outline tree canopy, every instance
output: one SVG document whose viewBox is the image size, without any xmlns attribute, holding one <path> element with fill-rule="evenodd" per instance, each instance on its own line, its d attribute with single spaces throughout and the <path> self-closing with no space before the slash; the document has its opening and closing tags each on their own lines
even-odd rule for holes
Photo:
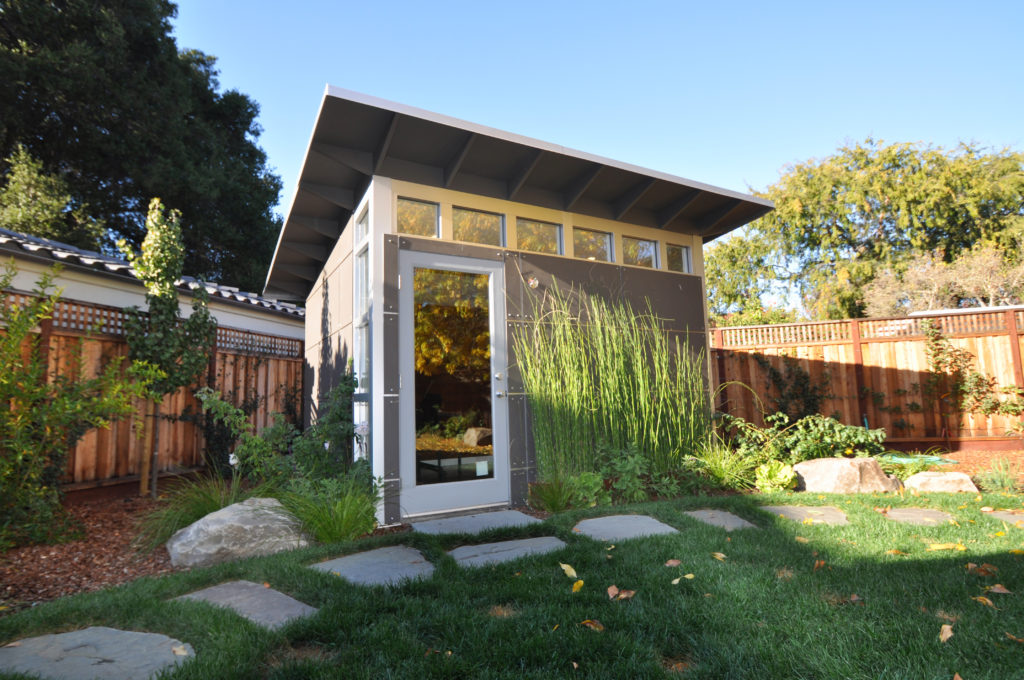
<svg viewBox="0 0 1024 680">
<path fill-rule="evenodd" d="M 888 144 L 868 138 L 863 144 L 844 147 L 828 158 L 801 163 L 788 168 L 779 181 L 758 194 L 774 201 L 776 209 L 750 226 L 746 231 L 708 250 L 707 263 L 709 295 L 718 312 L 739 311 L 758 301 L 773 284 L 780 288 L 784 299 L 799 298 L 810 315 L 817 318 L 845 318 L 865 313 L 865 286 L 885 272 L 899 279 L 911 264 L 925 256 L 947 264 L 976 245 L 987 243 L 1006 250 L 1024 217 L 1024 155 L 1009 150 L 989 151 L 968 143 L 951 150 L 919 144 Z"/>
<path fill-rule="evenodd" d="M 149 197 L 160 195 L 166 204 L 181 211 L 186 273 L 250 289 L 261 287 L 280 223 L 274 213 L 281 182 L 266 166 L 266 155 L 258 145 L 257 103 L 235 90 L 220 92 L 214 58 L 198 51 L 179 49 L 170 29 L 177 7 L 167 0 L 4 0 L 0 14 L 0 158 L 11 159 L 21 147 L 40 164 L 39 172 L 66 186 L 70 210 L 78 209 L 85 223 L 103 223 L 107 229 L 92 244 L 61 233 L 50 236 L 111 252 L 118 237 L 137 248 L 141 246 Z M 12 176 L 11 160 L 3 160 L 0 169 L 6 184 Z"/>
</svg>

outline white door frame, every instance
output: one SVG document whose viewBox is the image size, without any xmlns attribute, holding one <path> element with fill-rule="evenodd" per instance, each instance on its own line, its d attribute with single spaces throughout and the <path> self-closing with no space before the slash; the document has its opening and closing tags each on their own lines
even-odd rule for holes
<svg viewBox="0 0 1024 680">
<path fill-rule="evenodd" d="M 399 326 L 398 330 L 400 383 L 399 418 L 400 508 L 403 517 L 488 506 L 508 504 L 510 496 L 509 426 L 508 422 L 506 325 L 504 277 L 504 263 L 499 261 L 405 250 L 399 251 Z M 490 316 L 492 433 L 494 478 L 416 485 L 416 425 L 413 296 L 414 271 L 417 267 L 488 275 Z"/>
</svg>

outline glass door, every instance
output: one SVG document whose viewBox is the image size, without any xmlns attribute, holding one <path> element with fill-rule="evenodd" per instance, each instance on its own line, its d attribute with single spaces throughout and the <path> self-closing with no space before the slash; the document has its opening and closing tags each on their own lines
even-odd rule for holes
<svg viewBox="0 0 1024 680">
<path fill-rule="evenodd" d="M 405 516 L 507 503 L 509 499 L 508 430 L 505 391 L 505 324 L 503 268 L 502 262 L 406 251 L 400 253 L 399 329 L 400 393 L 400 441 L 401 511 Z"/>
</svg>

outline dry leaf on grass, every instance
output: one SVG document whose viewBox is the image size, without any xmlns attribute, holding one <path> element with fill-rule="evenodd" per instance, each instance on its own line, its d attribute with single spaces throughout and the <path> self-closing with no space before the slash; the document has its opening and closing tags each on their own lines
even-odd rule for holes
<svg viewBox="0 0 1024 680">
<path fill-rule="evenodd" d="M 179 645 L 177 646 L 173 646 L 171 649 L 174 655 L 181 656 L 188 656 L 188 651 L 184 645 Z"/>
<path fill-rule="evenodd" d="M 671 581 L 672 585 L 677 585 L 681 581 L 682 577 L 677 577 Z"/>
<path fill-rule="evenodd" d="M 572 588 L 572 592 L 575 593 L 579 592 L 582 588 L 584 584 L 584 580 L 578 580 L 574 582 Z"/>
<path fill-rule="evenodd" d="M 670 559 L 665 562 L 664 566 L 669 567 L 677 567 L 681 565 L 681 560 L 677 559 Z"/>
<path fill-rule="evenodd" d="M 952 625 L 948 624 L 941 625 L 939 637 L 940 642 L 944 643 L 953 636 L 953 629 Z"/>
<path fill-rule="evenodd" d="M 947 621 L 951 623 L 955 623 L 959 620 L 959 616 L 947 613 L 942 610 L 940 610 L 934 615 L 941 620 Z"/>
<path fill-rule="evenodd" d="M 515 616 L 517 613 L 515 609 L 511 607 L 502 605 L 494 605 L 488 610 L 488 615 L 495 618 L 509 618 Z"/>
<path fill-rule="evenodd" d="M 990 599 L 986 597 L 982 596 L 971 597 L 972 600 L 976 601 L 985 606 L 990 607 L 994 609 L 998 609 Z"/>
<path fill-rule="evenodd" d="M 619 595 L 619 590 L 617 586 L 613 584 L 607 588 L 607 592 L 609 599 L 614 599 Z"/>
<path fill-rule="evenodd" d="M 909 553 L 896 549 L 886 550 L 885 554 L 890 555 L 905 556 L 909 554 Z"/>
<path fill-rule="evenodd" d="M 998 568 L 992 564 L 984 563 L 979 566 L 974 563 L 967 563 L 966 568 L 968 572 L 976 575 L 985 577 L 992 576 L 998 572 Z"/>
<path fill-rule="evenodd" d="M 816 571 L 820 569 L 825 567 L 826 563 L 825 560 L 824 560 L 819 559 L 814 562 L 814 565 L 813 570 Z"/>
<path fill-rule="evenodd" d="M 1012 549 L 1008 552 L 1011 554 L 1018 555 L 1024 555 L 1024 550 L 1018 549 Z"/>
<path fill-rule="evenodd" d="M 788 581 L 793 577 L 794 573 L 790 568 L 786 567 L 776 571 L 776 577 L 782 580 Z"/>
<path fill-rule="evenodd" d="M 607 588 L 607 593 L 610 600 L 624 600 L 631 599 L 635 594 L 635 590 L 620 589 L 614 584 Z"/>
<path fill-rule="evenodd" d="M 810 542 L 810 539 L 800 536 L 796 536 L 795 539 L 797 542 L 806 544 Z"/>
<path fill-rule="evenodd" d="M 714 558 L 719 561 L 723 561 L 723 563 L 726 559 L 726 555 L 720 552 L 714 552 L 710 554 Z"/>
<path fill-rule="evenodd" d="M 965 551 L 966 547 L 961 543 L 931 543 L 927 549 L 927 551 L 937 551 L 950 550 Z"/>
<path fill-rule="evenodd" d="M 566 576 L 573 579 L 577 578 L 577 574 L 573 567 L 567 564 L 563 563 L 559 563 L 559 565 L 562 569 Z"/>
<path fill-rule="evenodd" d="M 1024 638 L 1022 638 L 1015 636 L 1008 632 L 1006 632 L 1005 635 L 1007 638 L 1013 641 L 1024 644 Z"/>
<path fill-rule="evenodd" d="M 268 582 L 264 582 L 263 585 L 263 587 L 268 589 L 271 588 L 271 584 Z"/>
<path fill-rule="evenodd" d="M 985 588 L 986 592 L 997 594 L 1012 594 L 1012 592 L 1007 589 L 1001 584 L 995 584 Z"/>
<path fill-rule="evenodd" d="M 598 632 L 604 631 L 605 629 L 604 625 L 598 620 L 594 619 L 587 619 L 583 621 L 579 624 Z"/>
</svg>

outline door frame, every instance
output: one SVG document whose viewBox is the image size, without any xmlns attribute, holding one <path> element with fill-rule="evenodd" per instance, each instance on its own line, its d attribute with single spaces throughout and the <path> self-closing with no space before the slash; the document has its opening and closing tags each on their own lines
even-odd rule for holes
<svg viewBox="0 0 1024 680">
<path fill-rule="evenodd" d="M 404 517 L 483 507 L 508 505 L 510 497 L 509 421 L 507 391 L 507 348 L 504 261 L 408 250 L 399 250 L 398 354 L 400 382 L 399 395 L 399 441 L 400 513 Z M 414 270 L 421 268 L 489 275 L 489 308 L 491 399 L 492 414 L 493 478 L 416 485 L 416 442 L 413 293 Z"/>
</svg>

